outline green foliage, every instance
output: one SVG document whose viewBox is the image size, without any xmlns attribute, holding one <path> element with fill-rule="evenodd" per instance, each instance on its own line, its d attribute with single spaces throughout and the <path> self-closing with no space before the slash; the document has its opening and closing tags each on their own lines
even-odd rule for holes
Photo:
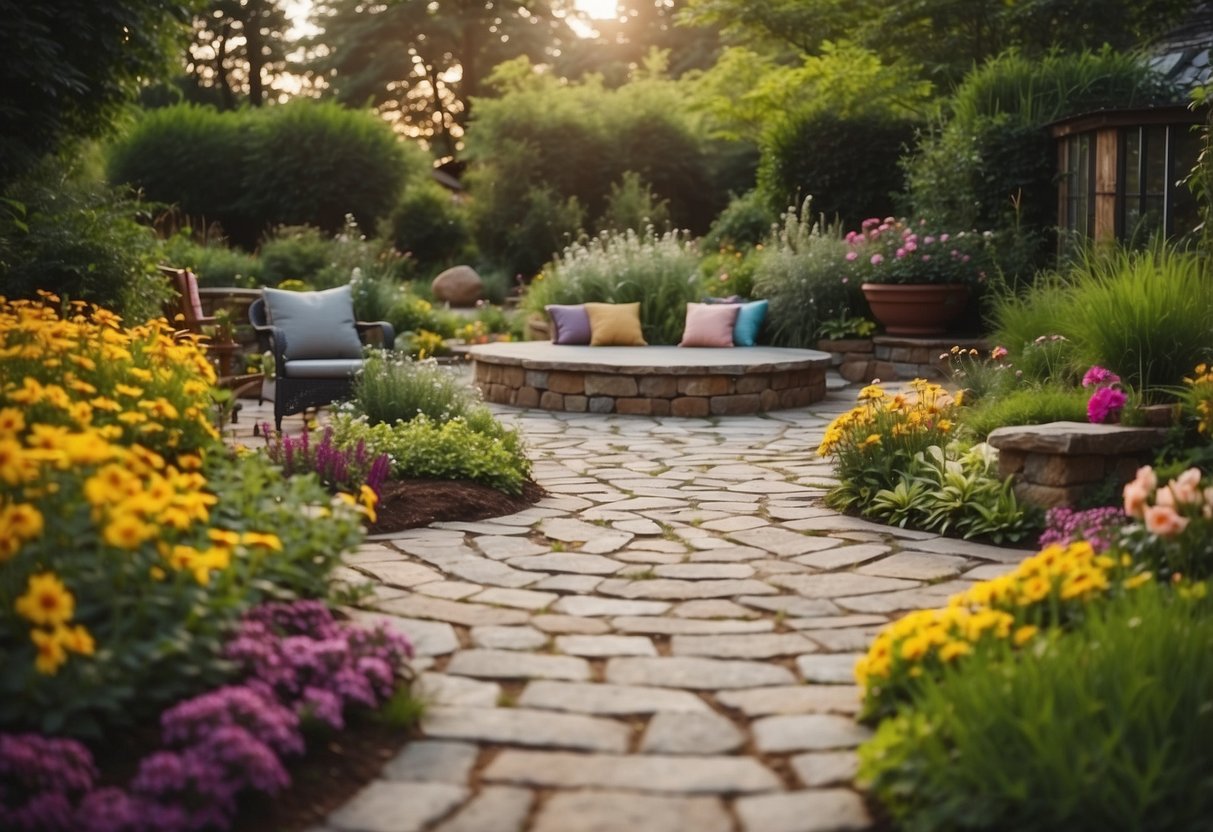
<svg viewBox="0 0 1213 832">
<path fill-rule="evenodd" d="M 619 182 L 611 185 L 604 210 L 598 221 L 598 230 L 618 233 L 630 230 L 641 233 L 651 228 L 660 234 L 670 230 L 669 200 L 657 200 L 651 189 L 635 172 L 626 171 Z"/>
<path fill-rule="evenodd" d="M 388 321 L 391 311 L 403 293 L 403 285 L 393 277 L 381 274 L 360 274 L 351 281 L 355 316 L 356 320 L 372 322 L 377 321 Z"/>
<path fill-rule="evenodd" d="M 1044 424 L 1056 421 L 1087 422 L 1087 402 L 1091 392 L 1080 387 L 1054 384 L 1026 386 L 982 398 L 974 404 L 958 410 L 958 420 L 979 439 L 985 438 L 992 431 L 1003 426 Z"/>
<path fill-rule="evenodd" d="M 284 106 L 221 113 L 188 104 L 147 112 L 111 150 L 109 173 L 111 180 L 139 187 L 149 199 L 176 205 L 189 217 L 219 222 L 232 241 L 251 247 L 269 227 L 280 225 L 310 225 L 332 234 L 341 230 L 349 213 L 364 227 L 372 227 L 391 210 L 409 173 L 410 159 L 388 126 L 368 112 L 346 110 L 335 104 L 298 99 Z"/>
<path fill-rule="evenodd" d="M 350 409 L 353 414 L 366 419 L 372 425 L 383 423 L 391 424 L 401 420 L 407 421 L 419 415 L 424 415 L 439 423 L 454 418 L 467 418 L 473 410 L 482 407 L 471 390 L 451 371 L 433 362 L 417 362 L 383 352 L 375 352 L 367 358 L 362 372 L 355 381 Z"/>
<path fill-rule="evenodd" d="M 392 477 L 397 478 L 462 479 L 481 483 L 513 495 L 520 495 L 530 473 L 530 466 L 515 432 L 498 427 L 499 436 L 482 430 L 488 422 L 478 425 L 461 417 L 439 422 L 425 415 L 419 415 L 409 421 L 392 424 L 382 423 L 372 426 L 363 421 L 343 416 L 334 420 L 336 444 L 349 447 L 363 441 L 370 454 L 388 453 L 392 461 Z"/>
<path fill-rule="evenodd" d="M 266 285 L 280 285 L 285 281 L 300 281 L 309 287 L 322 289 L 345 284 L 356 278 L 381 278 L 398 281 L 411 269 L 411 263 L 382 240 L 367 240 L 352 217 L 347 215 L 345 228 L 334 237 L 311 227 L 280 227 L 262 243 L 260 250 L 261 278 Z"/>
<path fill-rule="evenodd" d="M 652 344 L 674 344 L 680 341 L 685 322 L 686 303 L 699 300 L 698 253 L 693 243 L 674 231 L 657 237 L 651 230 L 642 235 L 629 230 L 622 234 L 604 233 L 587 241 L 569 246 L 560 257 L 546 266 L 543 273 L 531 284 L 522 300 L 522 309 L 541 314 L 547 304 L 576 304 L 588 302 L 626 303 L 639 302 L 641 324 L 645 339 Z"/>
<path fill-rule="evenodd" d="M 704 256 L 700 263 L 700 271 L 705 292 L 710 296 L 726 298 L 733 296 L 748 298 L 753 297 L 755 275 L 762 258 L 762 250 L 752 248 L 741 251 L 726 247 Z"/>
<path fill-rule="evenodd" d="M 439 185 L 429 182 L 417 182 L 406 189 L 387 221 L 390 238 L 398 250 L 407 253 L 415 261 L 417 274 L 431 276 L 466 259 L 471 242 L 471 230 L 468 212 L 454 201 L 451 195 Z"/>
<path fill-rule="evenodd" d="M 1113 602 L 1088 604 L 1079 628 L 1038 643 L 1036 649 L 1015 655 L 1009 645 L 988 645 L 940 677 L 923 680 L 911 709 L 883 723 L 872 740 L 861 749 L 861 777 L 904 830 L 962 829 L 1073 830 L 1131 829 L 1184 830 L 1202 828 L 1213 809 L 1207 774 L 1213 767 L 1213 712 L 1206 704 L 1213 681 L 1213 619 L 1207 601 L 1181 597 L 1160 586 L 1145 586 Z M 1032 765 L 1008 765 L 1009 760 L 1030 760 Z"/>
<path fill-rule="evenodd" d="M 184 234 L 178 234 L 163 242 L 162 253 L 164 261 L 175 266 L 190 268 L 198 278 L 199 287 L 231 287 L 254 288 L 260 284 L 261 265 L 257 257 L 229 247 L 222 243 L 199 244 Z"/>
<path fill-rule="evenodd" d="M 400 293 L 388 311 L 385 319 L 392 324 L 398 335 L 403 333 L 427 331 L 438 334 L 442 337 L 453 337 L 459 320 L 453 313 L 436 310 L 431 302 L 416 294 L 417 286 Z"/>
<path fill-rule="evenodd" d="M 90 301 L 112 308 L 134 324 L 161 315 L 161 305 L 172 294 L 165 280 L 154 268 L 160 255 L 152 231 L 135 220 L 147 207 L 106 187 L 84 181 L 50 160 L 4 192 L 9 210 L 0 212 L 0 287 L 7 298 L 32 297 L 38 289 L 54 292 L 67 299 Z"/>
<path fill-rule="evenodd" d="M 187 38 L 190 4 L 145 0 L 117 3 L 99 3 L 88 0 L 51 0 L 35 3 L 4 0 L 0 4 L 0 78 L 5 79 L 0 96 L 0 191 L 20 176 L 32 170 L 43 155 L 56 152 L 71 139 L 98 137 L 108 130 L 124 104 L 133 99 L 141 83 L 166 71 Z"/>
<path fill-rule="evenodd" d="M 813 223 L 809 209 L 810 203 L 806 201 L 800 212 L 791 211 L 785 214 L 783 224 L 764 248 L 754 271 L 754 294 L 770 300 L 766 328 L 772 343 L 780 346 L 810 348 L 815 344 L 819 327 L 823 321 L 864 308 L 858 285 L 847 281 L 837 267 L 843 260 L 847 248 L 838 226 L 826 224 L 824 220 Z"/>
<path fill-rule="evenodd" d="M 740 196 L 735 196 L 718 216 L 704 237 L 702 243 L 704 249 L 709 251 L 727 247 L 736 248 L 753 246 L 763 241 L 772 231 L 779 218 L 762 192 L 755 188 Z"/>
</svg>

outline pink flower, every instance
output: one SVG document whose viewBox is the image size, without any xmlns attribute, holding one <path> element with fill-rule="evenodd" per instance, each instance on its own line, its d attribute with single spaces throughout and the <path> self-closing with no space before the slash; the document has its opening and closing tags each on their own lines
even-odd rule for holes
<svg viewBox="0 0 1213 832">
<path fill-rule="evenodd" d="M 1134 480 L 1124 486 L 1123 493 L 1125 514 L 1139 519 L 1143 517 L 1149 493 L 1140 482 Z"/>
<path fill-rule="evenodd" d="M 884 262 L 884 258 L 881 254 L 877 253 L 873 254 L 870 260 L 871 265 L 877 266 Z"/>
<path fill-rule="evenodd" d="M 940 234 L 939 241 L 942 243 L 946 243 L 950 239 L 950 235 L 946 233 Z"/>
<path fill-rule="evenodd" d="M 1146 465 L 1139 468 L 1136 473 L 1134 481 L 1142 486 L 1147 492 L 1151 492 L 1158 487 L 1157 477 L 1151 466 Z"/>
<path fill-rule="evenodd" d="M 1168 506 L 1154 506 L 1145 508 L 1145 524 L 1148 531 L 1161 537 L 1172 537 L 1183 531 L 1189 523 L 1188 519 L 1181 516 L 1172 508 Z"/>
<path fill-rule="evenodd" d="M 1170 490 L 1177 504 L 1188 504 L 1197 505 L 1202 502 L 1202 493 L 1200 489 L 1201 471 L 1196 468 L 1190 468 L 1169 483 Z"/>
<path fill-rule="evenodd" d="M 995 360 L 1000 360 L 1008 355 L 1008 350 L 1004 347 L 998 344 L 991 352 L 991 358 Z"/>
<path fill-rule="evenodd" d="M 896 257 L 900 259 L 905 257 L 907 253 L 907 249 L 904 247 L 899 247 L 895 253 Z"/>
<path fill-rule="evenodd" d="M 923 262 L 929 262 L 931 259 L 931 255 L 927 254 L 921 256 L 922 263 Z"/>
<path fill-rule="evenodd" d="M 1089 398 L 1087 410 L 1089 422 L 1096 424 L 1108 423 L 1121 412 L 1127 400 L 1126 393 L 1111 387 L 1101 387 Z"/>
<path fill-rule="evenodd" d="M 853 250 L 848 252 L 845 256 L 845 260 L 849 262 L 853 261 L 859 258 L 858 252 Z"/>
<path fill-rule="evenodd" d="M 1082 387 L 1105 386 L 1120 383 L 1121 379 L 1118 375 L 1098 365 L 1094 365 L 1087 371 L 1082 380 Z"/>
</svg>

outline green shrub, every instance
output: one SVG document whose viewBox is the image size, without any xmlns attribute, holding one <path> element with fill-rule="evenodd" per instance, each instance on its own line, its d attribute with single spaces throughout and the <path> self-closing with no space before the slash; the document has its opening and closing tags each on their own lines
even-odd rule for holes
<svg viewBox="0 0 1213 832">
<path fill-rule="evenodd" d="M 364 441 L 370 454 L 388 453 L 392 461 L 392 476 L 396 478 L 463 479 L 481 483 L 513 495 L 520 495 L 530 473 L 530 463 L 523 452 L 516 433 L 499 427 L 497 436 L 484 430 L 486 423 L 482 414 L 480 424 L 459 417 L 439 422 L 425 415 L 419 415 L 409 421 L 392 424 L 382 423 L 372 426 L 363 421 L 344 416 L 334 419 L 335 439 L 338 445 L 349 447 Z M 503 436 L 514 437 L 513 441 L 504 441 Z"/>
<path fill-rule="evenodd" d="M 166 262 L 174 266 L 190 268 L 197 276 L 200 287 L 231 287 L 254 288 L 260 285 L 261 264 L 257 257 L 229 247 L 221 243 L 207 244 L 197 244 L 183 234 L 178 234 L 166 241 L 163 246 L 163 257 Z"/>
<path fill-rule="evenodd" d="M 315 279 L 331 262 L 330 252 L 331 240 L 315 228 L 282 226 L 274 230 L 273 234 L 262 242 L 259 251 L 262 268 L 262 278 L 266 285 L 275 286 L 287 280 L 299 280 L 320 289 Z"/>
<path fill-rule="evenodd" d="M 914 137 L 914 123 L 885 113 L 844 116 L 814 108 L 787 116 L 768 131 L 763 140 L 763 151 L 758 173 L 758 185 L 774 211 L 812 197 L 814 210 L 846 227 L 858 227 L 863 220 L 873 217 L 884 217 L 894 213 L 893 195 L 901 190 L 903 178 L 898 159 L 902 150 Z"/>
<path fill-rule="evenodd" d="M 703 239 L 702 244 L 705 250 L 713 250 L 727 247 L 738 248 L 756 245 L 768 237 L 779 220 L 778 212 L 772 209 L 764 193 L 756 188 L 741 196 L 733 197 L 716 219 Z"/>
<path fill-rule="evenodd" d="M 419 182 L 408 187 L 387 220 L 390 237 L 397 249 L 408 254 L 414 260 L 418 275 L 432 277 L 442 270 L 466 259 L 471 245 L 471 228 L 467 210 L 457 204 L 449 193 L 440 186 L 431 182 Z"/>
<path fill-rule="evenodd" d="M 351 282 L 355 315 L 357 321 L 388 321 L 393 309 L 398 302 L 404 291 L 403 285 L 392 277 L 384 275 L 365 275 L 360 273 Z"/>
<path fill-rule="evenodd" d="M 651 228 L 660 234 L 670 230 L 669 200 L 659 200 L 654 194 L 652 188 L 633 171 L 626 171 L 620 181 L 611 185 L 604 210 L 597 222 L 598 231 L 607 231 L 619 233 L 629 230 L 642 233 Z"/>
<path fill-rule="evenodd" d="M 700 264 L 700 271 L 705 293 L 715 297 L 739 296 L 743 298 L 751 298 L 754 293 L 754 282 L 762 257 L 762 249 L 749 248 L 743 251 L 726 247 L 704 256 Z"/>
<path fill-rule="evenodd" d="M 984 647 L 938 679 L 924 679 L 910 709 L 882 724 L 874 738 L 861 749 L 861 777 L 904 830 L 948 829 L 1085 830 L 1128 829 L 1191 830 L 1204 828 L 1213 812 L 1213 792 L 1207 785 L 1213 766 L 1213 710 L 1208 707 L 1208 693 L 1213 687 L 1213 619 L 1207 601 L 1186 600 L 1159 586 L 1146 586 L 1112 603 L 1090 604 L 1078 630 L 1040 642 L 1035 649 L 1015 657 L 1009 645 Z"/>
<path fill-rule="evenodd" d="M 435 309 L 432 303 L 416 293 L 418 287 L 414 286 L 405 289 L 397 298 L 388 311 L 386 320 L 392 324 L 398 335 L 406 333 L 423 331 L 435 332 L 444 337 L 453 337 L 457 325 L 455 316 Z"/>
<path fill-rule="evenodd" d="M 411 275 L 411 262 L 381 240 L 367 240 L 352 216 L 347 216 L 344 230 L 333 236 L 311 227 L 280 227 L 261 244 L 260 253 L 262 280 L 268 285 L 279 285 L 284 281 L 297 280 L 312 288 L 323 289 L 346 284 L 357 277 L 382 278 L 398 281 Z"/>
<path fill-rule="evenodd" d="M 791 210 L 785 215 L 783 225 L 766 245 L 756 265 L 754 275 L 754 295 L 770 300 L 766 330 L 772 343 L 781 346 L 811 349 L 816 343 L 822 321 L 866 309 L 858 288 L 839 273 L 838 264 L 842 263 L 847 249 L 839 228 L 821 221 L 812 223 L 807 200 L 800 213 Z"/>
<path fill-rule="evenodd" d="M 457 375 L 433 362 L 417 362 L 382 352 L 374 352 L 367 358 L 363 370 L 355 380 L 350 408 L 353 415 L 365 418 L 372 425 L 410 420 L 421 414 L 439 423 L 455 418 L 467 417 L 471 411 L 481 406 L 473 392 Z"/>
<path fill-rule="evenodd" d="M 1087 422 L 1087 402 L 1091 393 L 1081 387 L 1055 384 L 1025 386 L 987 397 L 957 411 L 957 418 L 963 426 L 979 439 L 987 437 L 991 431 L 1003 426 L 1044 424 L 1056 421 Z"/>
<path fill-rule="evenodd" d="M 155 269 L 160 254 L 152 230 L 136 222 L 136 216 L 146 211 L 146 206 L 107 188 L 81 181 L 57 162 L 46 162 L 28 177 L 4 192 L 5 210 L 0 210 L 0 293 L 10 298 L 33 297 L 37 290 L 52 291 L 65 299 L 90 301 L 114 310 L 133 324 L 161 314 L 161 306 L 172 294 L 167 282 Z"/>
<path fill-rule="evenodd" d="M 524 296 L 522 306 L 530 312 L 541 313 L 547 304 L 576 304 L 588 302 L 626 303 L 639 302 L 641 324 L 645 339 L 651 344 L 674 344 L 680 341 L 685 322 L 686 303 L 699 300 L 698 254 L 693 243 L 680 234 L 672 232 L 657 236 L 651 231 L 641 235 L 629 230 L 622 234 L 604 233 L 587 241 L 569 246 L 559 258 L 546 266 L 543 273 L 531 285 Z"/>
</svg>

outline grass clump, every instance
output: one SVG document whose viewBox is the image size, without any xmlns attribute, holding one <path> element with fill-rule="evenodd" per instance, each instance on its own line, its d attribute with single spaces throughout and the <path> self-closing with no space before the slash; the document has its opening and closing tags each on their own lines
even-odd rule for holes
<svg viewBox="0 0 1213 832">
<path fill-rule="evenodd" d="M 1059 421 L 1087 422 L 1087 403 L 1091 391 L 1079 387 L 1064 387 L 1059 384 L 1016 388 L 999 395 L 983 397 L 974 404 L 957 410 L 957 416 L 962 425 L 978 439 L 983 440 L 994 430 L 1000 427 L 1014 425 L 1036 425 Z"/>
<path fill-rule="evenodd" d="M 370 354 L 354 384 L 352 401 L 349 407 L 354 416 L 362 417 L 372 425 L 411 420 L 421 415 L 441 423 L 456 418 L 468 418 L 472 411 L 482 407 L 473 392 L 455 375 L 433 361 L 415 361 L 408 357 L 382 352 Z"/>
</svg>

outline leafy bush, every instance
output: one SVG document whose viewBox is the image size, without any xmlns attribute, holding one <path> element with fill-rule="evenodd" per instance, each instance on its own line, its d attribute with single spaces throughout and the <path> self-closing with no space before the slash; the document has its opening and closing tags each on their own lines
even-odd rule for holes
<svg viewBox="0 0 1213 832">
<path fill-rule="evenodd" d="M 411 273 L 412 263 L 382 241 L 367 239 L 351 214 L 342 231 L 332 236 L 311 227 L 279 227 L 261 244 L 260 253 L 262 279 L 269 285 L 281 285 L 287 281 L 298 281 L 309 287 L 322 289 L 346 284 L 359 278 L 399 280 Z"/>
<path fill-rule="evenodd" d="M 1087 401 L 1090 395 L 1080 388 L 1053 384 L 1025 386 L 981 399 L 971 406 L 967 405 L 956 412 L 958 422 L 980 440 L 999 427 L 1015 425 L 1036 425 L 1059 421 L 1085 422 L 1087 418 Z"/>
<path fill-rule="evenodd" d="M 417 361 L 383 352 L 377 352 L 369 355 L 360 374 L 355 379 L 349 408 L 354 415 L 365 419 L 372 425 L 410 420 L 422 414 L 437 422 L 444 422 L 454 418 L 466 418 L 475 409 L 482 407 L 472 390 L 455 374 L 434 362 Z"/>
<path fill-rule="evenodd" d="M 397 250 L 409 254 L 415 263 L 417 273 L 423 277 L 432 277 L 442 270 L 466 259 L 472 242 L 470 220 L 467 210 L 456 203 L 448 192 L 438 185 L 427 181 L 409 185 L 387 219 L 388 233 Z"/>
<path fill-rule="evenodd" d="M 186 235 L 178 234 L 166 241 L 163 246 L 163 259 L 174 266 L 190 268 L 197 277 L 199 287 L 229 287 L 254 288 L 260 285 L 261 264 L 257 257 L 229 247 L 222 243 L 200 244 L 193 242 Z"/>
<path fill-rule="evenodd" d="M 780 346 L 810 348 L 815 345 L 821 323 L 865 308 L 858 286 L 839 272 L 839 265 L 845 262 L 846 245 L 837 226 L 826 225 L 824 221 L 813 223 L 809 209 L 811 202 L 806 201 L 800 212 L 790 211 L 784 215 L 783 223 L 764 248 L 754 270 L 754 295 L 770 300 L 767 328 L 772 343 Z"/>
<path fill-rule="evenodd" d="M 619 182 L 611 185 L 603 212 L 597 222 L 598 231 L 607 231 L 618 233 L 631 230 L 641 234 L 652 228 L 660 234 L 670 230 L 669 200 L 659 200 L 654 194 L 651 187 L 632 171 L 625 171 Z"/>
<path fill-rule="evenodd" d="M 708 296 L 725 298 L 736 296 L 744 299 L 752 297 L 755 291 L 754 282 L 762 257 L 762 248 L 741 251 L 728 248 L 723 248 L 715 252 L 706 254 L 700 262 L 700 271 L 704 289 Z"/>
<path fill-rule="evenodd" d="M 0 207 L 0 285 L 4 296 L 33 298 L 37 290 L 51 291 L 71 300 L 86 300 L 115 310 L 134 323 L 160 315 L 162 304 L 172 294 L 167 282 L 155 269 L 159 251 L 152 231 L 135 220 L 147 207 L 104 187 L 89 183 L 53 161 L 45 163 L 3 193 Z"/>
<path fill-rule="evenodd" d="M 640 303 L 640 319 L 645 339 L 651 344 L 673 344 L 680 341 L 685 322 L 686 303 L 699 300 L 698 255 L 694 243 L 674 231 L 658 236 L 651 230 L 642 235 L 629 230 L 621 234 L 604 233 L 585 242 L 570 245 L 530 286 L 523 298 L 522 307 L 529 312 L 541 313 L 547 304 L 578 304 L 587 302 Z"/>
<path fill-rule="evenodd" d="M 1206 781 L 1213 764 L 1213 711 L 1206 706 L 1213 679 L 1213 618 L 1202 592 L 1180 594 L 1148 586 L 1114 603 L 1087 605 L 1079 629 L 1056 638 L 1033 638 L 1030 657 L 990 645 L 939 678 L 925 677 L 912 709 L 884 723 L 861 752 L 861 777 L 904 829 L 1125 829 L 1185 830 L 1201 828 L 1213 811 L 1213 798 Z M 1010 760 L 1031 760 L 1031 765 L 1007 765 Z"/>
<path fill-rule="evenodd" d="M 388 126 L 370 112 L 347 110 L 336 104 L 299 98 L 286 105 L 221 113 L 187 104 L 146 112 L 126 136 L 112 147 L 109 168 L 110 180 L 136 186 L 151 200 L 178 205 L 187 216 L 219 222 L 232 240 L 250 248 L 268 228 L 279 225 L 310 225 L 332 234 L 342 229 L 347 214 L 352 214 L 362 226 L 372 228 L 392 210 L 409 171 L 412 162 Z"/>
<path fill-rule="evenodd" d="M 344 415 L 334 420 L 338 445 L 349 445 L 363 442 L 370 453 L 386 453 L 392 459 L 392 478 L 417 478 L 471 480 L 513 495 L 521 494 L 530 473 L 530 462 L 523 453 L 516 433 L 497 427 L 498 437 L 485 430 L 485 424 L 479 425 L 460 417 L 441 422 L 422 414 L 406 422 L 370 424 Z M 513 441 L 503 441 L 506 436 L 513 436 Z"/>
<path fill-rule="evenodd" d="M 814 108 L 782 118 L 764 137 L 762 158 L 758 173 L 758 184 L 773 210 L 796 204 L 812 196 L 815 210 L 845 226 L 854 227 L 869 217 L 884 217 L 894 212 L 893 195 L 901 190 L 903 177 L 899 162 L 900 150 L 909 144 L 915 134 L 913 122 L 896 118 L 886 113 L 844 116 Z"/>
<path fill-rule="evenodd" d="M 436 332 L 445 337 L 454 337 L 455 321 L 452 316 L 434 308 L 432 303 L 416 294 L 414 289 L 405 289 L 398 296 L 388 311 L 385 319 L 391 323 L 398 334 L 425 331 Z"/>
<path fill-rule="evenodd" d="M 753 189 L 741 196 L 733 197 L 725 208 L 717 217 L 701 242 L 706 251 L 728 247 L 737 248 L 759 244 L 769 236 L 779 219 L 778 211 L 772 208 L 764 193 L 757 189 Z M 786 205 L 796 203 L 783 203 L 780 208 Z"/>
<path fill-rule="evenodd" d="M 388 321 L 392 311 L 404 293 L 404 287 L 398 280 L 383 274 L 364 274 L 359 270 L 351 281 L 353 301 L 356 320 L 363 321 Z"/>
</svg>

